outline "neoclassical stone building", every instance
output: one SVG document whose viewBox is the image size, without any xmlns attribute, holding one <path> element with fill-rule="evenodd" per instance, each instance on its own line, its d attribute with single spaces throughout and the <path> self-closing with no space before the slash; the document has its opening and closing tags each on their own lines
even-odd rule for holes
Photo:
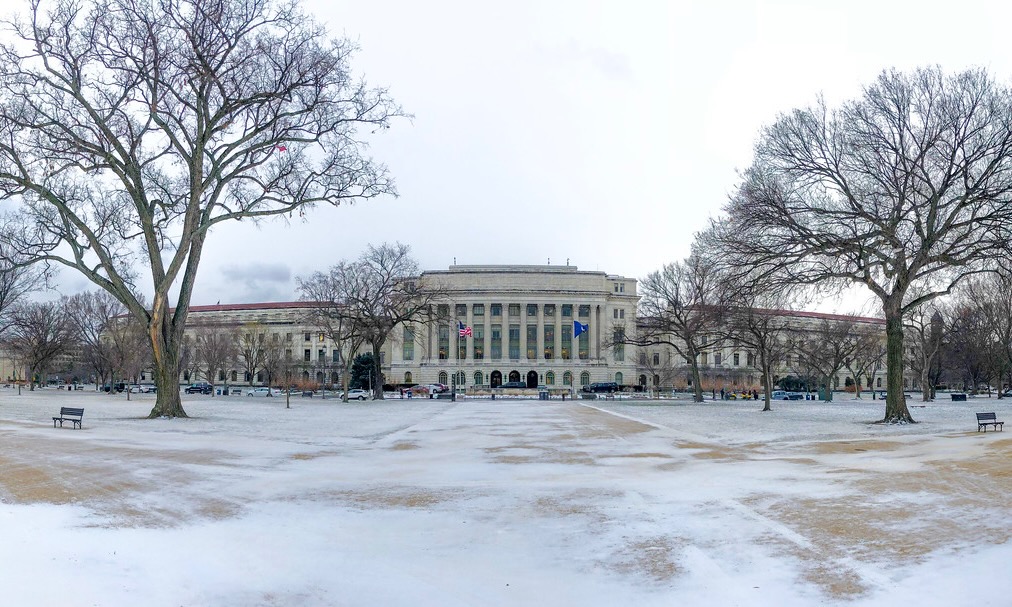
<svg viewBox="0 0 1012 607">
<path fill-rule="evenodd" d="M 434 321 L 398 326 L 380 354 L 385 383 L 393 386 L 436 383 L 454 384 L 461 390 L 492 388 L 510 382 L 572 391 L 592 382 L 611 382 L 653 390 L 687 389 L 691 381 L 688 363 L 669 346 L 634 346 L 621 344 L 623 336 L 635 337 L 637 318 L 637 280 L 567 265 L 454 265 L 445 270 L 428 270 L 417 277 L 420 286 L 438 290 Z M 342 368 L 339 349 L 311 320 L 312 305 L 306 301 L 191 306 L 187 329 L 191 347 L 200 332 L 224 329 L 261 338 L 294 362 L 299 378 L 325 384 L 340 384 Z M 726 341 L 703 349 L 700 358 L 703 389 L 747 389 L 760 386 L 751 353 Z M 189 365 L 180 378 L 181 382 L 208 380 L 216 384 L 242 385 L 267 383 L 264 370 L 249 373 L 240 357 L 213 378 L 206 378 L 197 365 Z M 782 312 L 801 335 L 823 320 L 855 322 L 854 318 L 809 312 Z M 795 374 L 801 359 L 794 353 L 778 362 L 778 377 Z M 867 330 L 884 332 L 882 319 L 860 318 L 855 320 Z M 876 388 L 885 384 L 884 364 L 868 387 L 863 380 L 862 388 Z M 845 369 L 835 379 L 840 388 L 851 382 Z"/>
<path fill-rule="evenodd" d="M 388 384 L 436 383 L 455 384 L 458 388 L 495 387 L 508 382 L 523 382 L 529 387 L 570 388 L 595 382 L 614 381 L 621 384 L 633 384 L 636 373 L 636 353 L 620 343 L 623 333 L 636 330 L 636 280 L 596 271 L 580 271 L 576 266 L 489 266 L 453 265 L 447 269 L 422 272 L 418 285 L 438 290 L 442 297 L 436 304 L 436 322 L 399 327 L 391 338 L 386 364 Z M 470 329 L 470 335 L 461 336 L 460 326 Z M 587 329 L 576 335 L 576 322 Z"/>
</svg>

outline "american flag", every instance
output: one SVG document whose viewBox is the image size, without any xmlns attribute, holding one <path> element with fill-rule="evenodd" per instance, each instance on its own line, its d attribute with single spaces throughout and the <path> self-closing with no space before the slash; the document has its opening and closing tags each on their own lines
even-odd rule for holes
<svg viewBox="0 0 1012 607">
<path fill-rule="evenodd" d="M 464 325 L 461 321 L 458 321 L 458 333 L 459 337 L 472 337 L 472 327 Z"/>
</svg>

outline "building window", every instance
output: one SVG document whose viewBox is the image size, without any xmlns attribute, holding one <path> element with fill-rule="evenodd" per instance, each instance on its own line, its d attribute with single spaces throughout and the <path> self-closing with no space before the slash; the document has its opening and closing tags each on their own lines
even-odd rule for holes
<svg viewBox="0 0 1012 607">
<path fill-rule="evenodd" d="M 466 317 L 467 311 L 467 304 L 455 304 L 455 315 L 460 318 Z"/>
<path fill-rule="evenodd" d="M 620 283 L 619 286 L 619 291 L 620 293 L 624 293 L 624 283 Z"/>
<path fill-rule="evenodd" d="M 475 371 L 473 378 L 474 380 L 473 385 L 477 385 L 476 386 L 484 384 L 483 379 L 483 375 L 481 371 L 477 371 L 476 373 Z"/>
<path fill-rule="evenodd" d="M 537 356 L 538 326 L 530 323 L 526 328 L 526 334 L 527 340 L 526 344 L 527 350 L 527 357 L 529 360 L 533 360 L 537 358 Z"/>
<path fill-rule="evenodd" d="M 533 317 L 537 316 L 537 312 L 538 308 L 537 304 L 527 304 L 526 308 L 528 317 Z"/>
<path fill-rule="evenodd" d="M 310 342 L 311 340 L 311 333 L 307 332 L 305 332 L 304 335 L 304 341 L 306 342 Z"/>
<path fill-rule="evenodd" d="M 556 308 L 555 304 L 545 304 L 543 307 L 544 316 L 547 318 L 554 318 L 556 313 Z"/>
<path fill-rule="evenodd" d="M 437 304 L 437 318 L 444 319 L 449 317 L 449 304 Z"/>
<path fill-rule="evenodd" d="M 655 366 L 660 364 L 660 357 L 659 353 L 654 352 L 652 356 L 653 365 L 655 365 Z"/>
<path fill-rule="evenodd" d="M 485 311 L 485 307 L 483 303 L 477 303 L 472 305 L 472 316 L 484 316 Z"/>
<path fill-rule="evenodd" d="M 571 355 L 573 332 L 570 324 L 563 325 L 561 336 L 561 348 L 560 357 L 564 360 L 571 360 Z"/>
<path fill-rule="evenodd" d="M 456 358 L 459 360 L 463 360 L 467 358 L 467 342 L 468 338 L 465 336 L 460 336 L 458 331 L 457 344 L 457 353 Z"/>
<path fill-rule="evenodd" d="M 231 380 L 232 382 L 236 382 L 237 380 L 237 372 L 233 370 L 231 373 Z"/>
<path fill-rule="evenodd" d="M 292 342 L 293 340 L 293 334 L 289 332 L 285 334 L 285 341 L 288 342 Z"/>
<path fill-rule="evenodd" d="M 484 325 L 477 325 L 473 327 L 473 342 L 472 346 L 473 350 L 473 358 L 476 360 L 484 360 Z"/>
<path fill-rule="evenodd" d="M 581 304 L 578 309 L 578 313 L 580 318 L 589 318 L 590 314 L 590 305 L 586 304 Z"/>
<path fill-rule="evenodd" d="M 660 377 L 658 374 L 654 374 L 653 377 L 653 385 L 655 388 L 660 386 Z"/>
<path fill-rule="evenodd" d="M 449 357 L 449 325 L 439 325 L 438 330 L 438 360 L 447 360 Z"/>
<path fill-rule="evenodd" d="M 563 385 L 567 386 L 571 386 L 573 377 L 571 372 L 567 371 L 563 373 Z"/>
<path fill-rule="evenodd" d="M 318 333 L 318 342 L 324 342 L 325 340 L 325 334 L 321 332 L 322 333 Z"/>
<path fill-rule="evenodd" d="M 448 380 L 448 376 L 446 372 L 444 371 L 440 371 L 438 375 L 438 383 L 444 384 L 445 385 L 449 383 Z"/>
<path fill-rule="evenodd" d="M 493 303 L 491 306 L 491 316 L 496 317 L 502 317 L 502 304 L 497 303 Z"/>
<path fill-rule="evenodd" d="M 225 379 L 225 374 L 224 370 L 220 370 L 218 376 L 218 381 L 224 381 Z"/>
<path fill-rule="evenodd" d="M 624 319 L 624 314 L 625 310 L 623 309 L 613 309 L 613 319 Z"/>
<path fill-rule="evenodd" d="M 285 360 L 290 361 L 292 357 L 292 350 L 290 349 L 285 349 Z"/>
<path fill-rule="evenodd" d="M 325 349 L 319 349 L 318 352 L 318 362 L 322 364 L 326 362 L 326 353 Z"/>
<path fill-rule="evenodd" d="M 561 308 L 562 318 L 572 318 L 573 312 L 573 304 L 562 304 Z"/>
<path fill-rule="evenodd" d="M 465 386 L 466 382 L 466 377 L 464 371 L 460 371 L 460 372 L 456 374 L 455 381 L 457 386 L 461 387 Z"/>
<path fill-rule="evenodd" d="M 620 386 L 622 386 L 624 381 L 623 374 L 620 372 L 616 372 L 615 375 L 615 383 L 616 383 Z"/>
<path fill-rule="evenodd" d="M 308 349 L 304 349 L 304 362 L 310 362 L 311 360 L 311 350 L 307 348 Z"/>
<path fill-rule="evenodd" d="M 589 385 L 590 381 L 590 376 L 589 372 L 583 371 L 580 376 L 580 385 L 583 386 Z"/>
<path fill-rule="evenodd" d="M 718 352 L 714 353 L 714 365 L 717 366 L 721 365 L 722 357 L 722 353 Z"/>
<path fill-rule="evenodd" d="M 733 356 L 733 365 L 735 366 L 739 366 L 740 364 L 740 357 L 739 353 L 734 353 Z"/>
<path fill-rule="evenodd" d="M 882 378 L 880 377 L 876 379 L 876 384 L 878 388 L 881 388 L 882 386 Z"/>
<path fill-rule="evenodd" d="M 613 291 L 616 293 L 620 292 L 619 291 L 619 283 L 615 282 L 617 283 L 613 283 Z"/>
<path fill-rule="evenodd" d="M 555 375 L 553 372 L 549 371 L 545 373 L 545 381 L 546 385 L 555 385 Z"/>
<path fill-rule="evenodd" d="M 405 372 L 404 375 L 404 382 L 405 384 L 409 384 L 413 383 L 412 377 L 412 373 L 410 372 Z"/>
<path fill-rule="evenodd" d="M 500 324 L 494 324 L 490 326 L 491 334 L 491 358 L 494 360 L 500 360 L 502 357 L 502 328 Z"/>
<path fill-rule="evenodd" d="M 615 328 L 613 335 L 613 355 L 615 361 L 624 361 L 624 352 L 625 348 L 624 339 L 624 329 L 620 328 Z"/>
<path fill-rule="evenodd" d="M 414 328 L 411 326 L 405 326 L 403 327 L 402 360 L 409 361 L 413 360 L 414 354 L 415 337 Z"/>
<path fill-rule="evenodd" d="M 589 360 L 589 333 L 585 331 L 579 335 L 578 342 L 578 355 L 580 360 Z"/>
<path fill-rule="evenodd" d="M 553 360 L 555 357 L 555 325 L 544 325 L 544 356 L 546 360 Z"/>
<path fill-rule="evenodd" d="M 750 353 L 746 353 L 746 362 L 747 366 L 751 366 L 749 367 L 755 366 L 755 358 L 754 354 Z"/>
<path fill-rule="evenodd" d="M 701 353 L 700 354 L 700 364 L 705 365 L 709 364 L 708 363 L 708 353 L 704 352 L 703 352 Z"/>
<path fill-rule="evenodd" d="M 520 325 L 516 324 L 510 324 L 508 328 L 508 338 L 509 358 L 515 360 L 520 358 Z"/>
<path fill-rule="evenodd" d="M 520 303 L 511 303 L 508 308 L 508 312 L 510 317 L 520 317 Z"/>
</svg>

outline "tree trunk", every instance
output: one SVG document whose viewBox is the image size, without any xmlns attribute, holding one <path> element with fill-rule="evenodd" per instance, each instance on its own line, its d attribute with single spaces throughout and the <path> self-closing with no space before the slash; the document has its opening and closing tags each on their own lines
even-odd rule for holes
<svg viewBox="0 0 1012 607">
<path fill-rule="evenodd" d="M 148 417 L 152 419 L 162 417 L 188 417 L 181 404 L 179 378 L 181 364 L 179 348 L 171 318 L 167 316 L 168 308 L 164 298 L 160 298 L 156 295 L 150 323 L 148 327 L 148 334 L 152 345 L 153 371 L 157 391 L 155 404 Z"/>
<path fill-rule="evenodd" d="M 906 404 L 903 389 L 903 329 L 902 316 L 897 306 L 887 305 L 885 307 L 887 343 L 886 347 L 887 379 L 887 387 L 886 410 L 882 423 L 914 423 Z"/>
<path fill-rule="evenodd" d="M 373 377 L 375 384 L 373 387 L 373 396 L 375 400 L 383 400 L 383 383 L 382 367 L 380 355 L 380 351 L 383 343 L 379 341 L 372 343 L 373 365 Z"/>
<path fill-rule="evenodd" d="M 932 382 L 930 381 L 929 372 L 927 369 L 928 365 L 924 364 L 925 369 L 921 373 L 922 402 L 927 402 L 931 401 L 933 397 L 930 385 Z"/>
<path fill-rule="evenodd" d="M 761 356 L 760 362 L 764 379 L 764 408 L 760 411 L 765 412 L 772 411 L 771 403 L 772 401 L 772 364 L 768 363 L 766 356 Z"/>
<path fill-rule="evenodd" d="M 697 361 L 694 356 L 691 363 L 692 380 L 694 392 L 694 402 L 701 403 L 703 402 L 703 393 L 701 385 L 699 366 Z"/>
</svg>

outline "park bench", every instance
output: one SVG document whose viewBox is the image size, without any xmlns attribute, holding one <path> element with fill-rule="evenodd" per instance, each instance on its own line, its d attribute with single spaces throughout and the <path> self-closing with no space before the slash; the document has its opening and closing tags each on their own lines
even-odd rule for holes
<svg viewBox="0 0 1012 607">
<path fill-rule="evenodd" d="M 54 416 L 53 418 L 54 429 L 57 425 L 58 421 L 61 428 L 65 420 L 73 423 L 73 427 L 80 428 L 83 416 L 84 410 L 83 408 L 79 408 L 61 407 L 60 414 L 59 416 Z"/>
<path fill-rule="evenodd" d="M 976 413 L 978 425 L 978 433 L 982 430 L 986 433 L 988 425 L 993 426 L 994 429 L 999 430 L 1003 430 L 1003 424 L 1004 422 L 996 420 L 996 414 L 993 412 L 988 412 L 984 413 Z"/>
</svg>

